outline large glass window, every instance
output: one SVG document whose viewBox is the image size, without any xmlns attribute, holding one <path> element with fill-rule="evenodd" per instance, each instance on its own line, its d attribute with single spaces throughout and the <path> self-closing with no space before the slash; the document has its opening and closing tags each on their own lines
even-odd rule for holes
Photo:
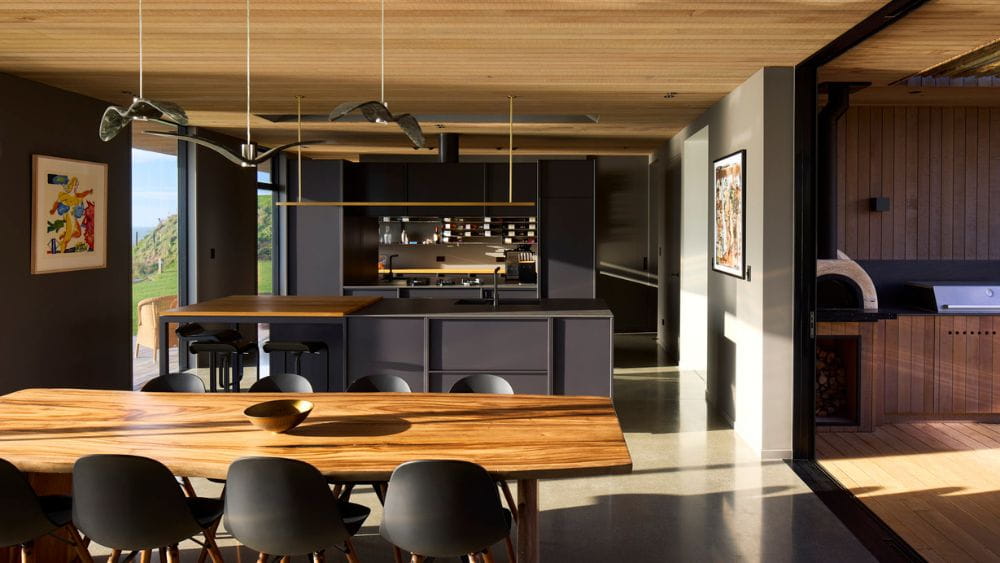
<svg viewBox="0 0 1000 563">
<path fill-rule="evenodd" d="M 132 317 L 133 378 L 135 387 L 156 376 L 158 361 L 167 360 L 158 357 L 157 317 L 160 311 L 177 306 L 179 253 L 178 234 L 178 165 L 176 153 L 176 143 L 156 144 L 151 136 L 136 134 L 133 141 L 132 158 Z M 175 342 L 170 342 L 171 357 L 176 361 Z"/>
<path fill-rule="evenodd" d="M 257 195 L 257 286 L 258 294 L 274 294 L 274 272 L 275 256 L 274 235 L 275 229 L 274 218 L 275 188 L 272 182 L 272 171 L 271 162 L 267 161 L 258 166 L 257 171 L 258 186 Z"/>
</svg>

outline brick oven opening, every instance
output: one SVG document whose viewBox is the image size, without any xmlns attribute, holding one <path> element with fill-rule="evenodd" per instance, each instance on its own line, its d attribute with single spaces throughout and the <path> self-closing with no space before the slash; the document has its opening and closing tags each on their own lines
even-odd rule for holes
<svg viewBox="0 0 1000 563">
<path fill-rule="evenodd" d="M 858 425 L 860 396 L 859 382 L 861 349 L 861 338 L 856 335 L 829 335 L 816 337 L 816 371 L 815 402 L 816 424 L 821 425 Z"/>
<path fill-rule="evenodd" d="M 862 289 L 854 280 L 842 274 L 828 274 L 817 277 L 817 307 L 821 309 L 864 309 Z"/>
</svg>

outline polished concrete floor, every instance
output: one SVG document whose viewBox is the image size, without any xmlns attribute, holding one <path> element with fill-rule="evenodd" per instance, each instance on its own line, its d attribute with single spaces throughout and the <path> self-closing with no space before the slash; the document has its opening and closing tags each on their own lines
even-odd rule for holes
<svg viewBox="0 0 1000 563">
<path fill-rule="evenodd" d="M 615 402 L 634 462 L 631 475 L 542 481 L 540 488 L 542 560 L 547 562 L 782 561 L 869 561 L 873 558 L 782 461 L 762 462 L 705 403 L 705 382 L 697 375 L 663 366 L 651 335 L 620 335 L 616 340 Z M 379 506 L 372 492 L 363 491 L 353 499 L 373 508 L 373 514 L 355 541 L 363 562 L 391 562 L 391 549 L 378 537 Z M 217 485 L 197 480 L 195 484 L 201 494 L 219 494 Z M 227 562 L 237 560 L 234 542 L 223 534 Z M 195 560 L 197 553 L 193 543 L 184 552 L 184 560 Z M 242 548 L 241 561 L 255 560 L 256 554 Z M 492 550 L 498 561 L 505 561 L 502 544 Z"/>
</svg>

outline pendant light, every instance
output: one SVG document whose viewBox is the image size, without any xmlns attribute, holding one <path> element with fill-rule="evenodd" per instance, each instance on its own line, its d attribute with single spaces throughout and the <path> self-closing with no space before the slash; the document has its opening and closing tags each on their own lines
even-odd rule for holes
<svg viewBox="0 0 1000 563">
<path fill-rule="evenodd" d="M 355 111 L 359 110 L 367 121 L 375 123 L 383 123 L 396 122 L 415 148 L 423 148 L 425 144 L 425 138 L 417 119 L 408 113 L 395 116 L 389 111 L 385 96 L 385 49 L 384 0 L 380 0 L 380 101 L 346 102 L 339 105 L 330 113 L 329 121 L 336 121 Z"/>
<path fill-rule="evenodd" d="M 250 43 L 250 14 L 250 0 L 246 0 L 245 4 L 246 24 L 245 64 L 246 76 L 246 110 L 245 114 L 246 142 L 242 144 L 239 153 L 210 139 L 195 135 L 188 135 L 168 132 L 150 131 L 145 132 L 151 135 L 175 138 L 191 142 L 213 150 L 229 160 L 244 167 L 255 167 L 259 164 L 268 160 L 276 153 L 292 147 L 315 144 L 321 144 L 325 142 L 321 140 L 302 141 L 301 137 L 295 142 L 279 146 L 268 150 L 262 153 L 258 153 L 258 145 L 251 140 L 251 91 L 250 58 L 251 54 Z"/>
<path fill-rule="evenodd" d="M 139 74 L 139 91 L 138 96 L 133 96 L 132 103 L 127 108 L 113 105 L 106 108 L 103 114 L 99 129 L 99 136 L 101 140 L 107 142 L 113 139 L 126 127 L 133 121 L 149 121 L 169 126 L 177 127 L 187 125 L 187 117 L 185 111 L 178 105 L 173 102 L 149 100 L 144 97 L 143 64 L 143 2 L 138 0 L 138 52 Z"/>
<path fill-rule="evenodd" d="M 508 164 L 509 202 L 513 202 L 513 128 L 513 118 L 514 116 L 513 101 L 516 96 L 508 95 L 509 115 L 508 131 L 509 135 L 508 160 Z"/>
</svg>

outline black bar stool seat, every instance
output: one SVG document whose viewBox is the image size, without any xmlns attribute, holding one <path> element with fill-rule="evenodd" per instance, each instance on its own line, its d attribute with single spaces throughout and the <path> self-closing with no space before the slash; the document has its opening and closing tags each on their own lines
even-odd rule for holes
<svg viewBox="0 0 1000 563">
<path fill-rule="evenodd" d="M 327 352 L 327 346 L 324 342 L 312 341 L 296 341 L 270 340 L 263 345 L 263 352 L 270 354 L 278 352 L 284 354 L 282 363 L 283 371 L 287 372 L 287 359 L 288 355 L 292 355 L 294 362 L 292 373 L 303 375 L 301 369 L 302 354 L 319 354 Z"/>
</svg>

